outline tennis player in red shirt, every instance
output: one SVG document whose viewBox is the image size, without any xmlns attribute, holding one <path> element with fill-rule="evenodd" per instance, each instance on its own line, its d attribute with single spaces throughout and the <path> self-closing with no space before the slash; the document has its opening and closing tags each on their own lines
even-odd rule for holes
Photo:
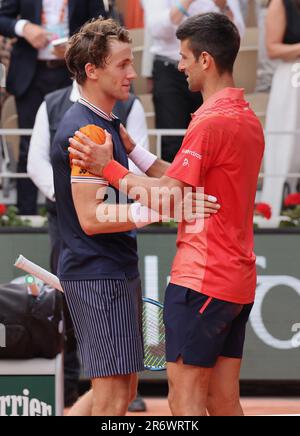
<svg viewBox="0 0 300 436">
<path fill-rule="evenodd" d="M 160 212 L 166 199 L 165 190 L 203 187 L 206 192 L 216 197 L 221 206 L 220 211 L 204 221 L 203 229 L 195 233 L 189 231 L 189 223 L 183 221 L 179 226 L 176 257 L 173 264 L 170 284 L 167 289 L 165 299 L 166 351 L 168 364 L 169 402 L 174 416 L 229 415 L 244 415 L 240 404 L 239 379 L 247 322 L 254 302 L 256 285 L 256 270 L 254 250 L 253 217 L 258 178 L 264 150 L 264 135 L 259 121 L 245 100 L 243 90 L 235 88 L 232 74 L 234 63 L 240 47 L 240 37 L 235 25 L 223 14 L 210 13 L 189 18 L 178 27 L 177 36 L 181 42 L 181 60 L 178 68 L 186 75 L 191 91 L 203 93 L 204 105 L 194 114 L 180 150 L 171 166 L 157 160 L 147 173 L 147 178 L 133 175 L 113 160 L 111 139 L 108 134 L 105 146 L 99 146 L 83 136 L 84 145 L 71 141 L 71 150 L 75 157 L 76 164 L 105 179 L 120 189 L 124 189 L 120 183 L 126 181 L 127 190 L 140 185 L 149 193 L 145 206 L 153 207 L 149 200 L 152 187 L 164 188 L 160 195 L 158 208 Z M 135 147 L 124 132 L 123 139 L 128 149 Z"/>
</svg>

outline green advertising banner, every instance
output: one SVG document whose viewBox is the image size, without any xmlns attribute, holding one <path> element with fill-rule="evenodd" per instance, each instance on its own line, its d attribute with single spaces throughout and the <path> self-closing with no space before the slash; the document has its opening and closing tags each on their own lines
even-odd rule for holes
<svg viewBox="0 0 300 436">
<path fill-rule="evenodd" d="M 14 375 L 10 376 L 2 376 L 0 373 L 0 416 L 55 416 L 56 412 L 55 407 L 55 376 L 18 376 Z"/>
<path fill-rule="evenodd" d="M 0 359 L 0 416 L 63 416 L 63 391 L 64 387 L 63 378 L 63 357 L 60 353 L 55 359 L 36 359 L 12 360 Z"/>
<path fill-rule="evenodd" d="M 300 380 L 300 231 L 296 229 L 277 231 L 259 230 L 255 236 L 257 260 L 258 278 L 256 302 L 250 318 L 245 349 L 245 355 L 242 376 L 242 380 Z M 176 234 L 174 230 L 154 229 L 148 229 L 139 233 L 138 240 L 139 246 L 140 268 L 145 296 L 163 301 L 172 263 L 176 250 Z M 49 243 L 47 234 L 0 234 L 1 253 L 0 264 L 0 282 L 4 283 L 21 274 L 12 266 L 18 254 L 23 254 L 31 260 L 47 268 L 49 263 Z M 165 374 L 144 374 L 145 378 L 165 378 Z"/>
<path fill-rule="evenodd" d="M 242 371 L 242 380 L 300 380 L 300 237 L 300 233 L 291 234 L 285 233 L 264 232 L 257 234 L 255 239 L 256 247 L 258 274 L 258 281 L 256 301 L 249 323 L 246 342 L 244 363 Z M 140 267 L 142 275 L 145 296 L 163 301 L 166 287 L 169 280 L 170 267 L 176 251 L 176 233 L 160 234 L 143 233 L 139 238 Z M 163 373 L 157 377 L 166 377 Z M 146 374 L 146 378 L 153 376 Z"/>
<path fill-rule="evenodd" d="M 251 315 L 246 343 L 245 359 L 241 378 L 260 380 L 300 380 L 300 258 L 299 254 L 300 248 L 300 234 L 273 234 L 265 235 L 261 234 L 256 236 L 256 247 L 258 274 L 256 301 Z"/>
</svg>

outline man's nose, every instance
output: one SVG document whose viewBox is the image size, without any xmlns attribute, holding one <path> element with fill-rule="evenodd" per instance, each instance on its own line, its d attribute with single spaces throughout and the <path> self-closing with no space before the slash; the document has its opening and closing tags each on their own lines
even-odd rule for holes
<svg viewBox="0 0 300 436">
<path fill-rule="evenodd" d="M 138 77 L 136 72 L 134 68 L 135 67 L 131 67 L 128 73 L 128 78 L 131 80 L 133 80 L 137 78 Z"/>
<path fill-rule="evenodd" d="M 185 70 L 185 68 L 182 62 L 180 61 L 178 65 L 178 69 L 180 72 L 184 72 Z"/>
</svg>

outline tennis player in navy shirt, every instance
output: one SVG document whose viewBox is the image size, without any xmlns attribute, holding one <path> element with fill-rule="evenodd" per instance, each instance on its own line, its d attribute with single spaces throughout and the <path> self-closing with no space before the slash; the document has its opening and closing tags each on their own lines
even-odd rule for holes
<svg viewBox="0 0 300 436">
<path fill-rule="evenodd" d="M 138 268 L 135 222 L 103 222 L 97 218 L 97 208 L 102 205 L 106 194 L 115 196 L 116 204 L 111 206 L 120 212 L 128 210 L 131 202 L 126 198 L 121 198 L 116 191 L 108 193 L 108 187 L 105 181 L 71 165 L 68 152 L 69 140 L 79 130 L 100 143 L 105 139 L 104 129 L 111 134 L 114 142 L 114 154 L 116 159 L 128 168 L 128 157 L 119 135 L 120 122 L 111 112 L 116 100 L 126 100 L 129 96 L 131 81 L 136 78 L 131 50 L 129 33 L 111 20 L 99 19 L 85 25 L 80 32 L 71 38 L 66 57 L 68 67 L 82 89 L 82 98 L 66 113 L 54 140 L 52 158 L 59 223 L 63 240 L 63 247 L 59 264 L 59 274 L 74 324 L 84 372 L 92 381 L 92 414 L 99 416 L 125 415 L 129 404 L 136 397 L 137 373 L 143 370 L 143 345 L 141 331 L 141 286 Z"/>
</svg>

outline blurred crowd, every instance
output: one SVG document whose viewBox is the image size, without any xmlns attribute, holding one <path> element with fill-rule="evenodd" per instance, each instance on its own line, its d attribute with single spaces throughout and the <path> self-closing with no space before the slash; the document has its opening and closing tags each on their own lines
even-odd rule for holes
<svg viewBox="0 0 300 436">
<path fill-rule="evenodd" d="M 297 62 L 300 57 L 300 0 L 104 0 L 95 1 L 55 0 L 34 0 L 28 1 L 6 0 L 0 4 L 0 60 L 8 73 L 6 90 L 1 89 L 2 97 L 12 94 L 15 99 L 18 127 L 29 129 L 34 127 L 36 115 L 47 94 L 71 86 L 71 79 L 64 62 L 65 46 L 53 45 L 53 40 L 71 36 L 87 21 L 100 15 L 114 18 L 130 29 L 144 29 L 143 56 L 140 74 L 147 79 L 147 91 L 152 94 L 155 116 L 155 128 L 160 129 L 186 129 L 193 113 L 202 103 L 201 95 L 190 93 L 184 75 L 178 71 L 179 47 L 175 34 L 177 26 L 188 16 L 213 11 L 225 14 L 237 25 L 242 39 L 245 35 L 247 24 L 257 28 L 258 38 L 258 53 L 256 93 L 268 93 L 270 97 L 266 115 L 266 131 L 273 132 L 268 137 L 263 171 L 265 175 L 261 197 L 263 202 L 269 203 L 275 216 L 280 214 L 283 200 L 286 194 L 299 190 L 299 177 L 287 178 L 288 173 L 300 173 L 300 154 L 297 150 L 297 134 L 291 134 L 299 129 L 299 84 L 297 80 Z M 21 215 L 33 215 L 37 213 L 37 188 L 31 180 L 21 179 L 17 183 L 17 205 Z M 162 140 L 162 158 L 172 162 L 180 146 L 183 137 L 165 136 Z M 28 158 L 30 138 L 22 137 L 19 145 L 17 171 L 23 173 L 28 172 Z M 283 131 L 289 132 L 284 136 Z"/>
</svg>

